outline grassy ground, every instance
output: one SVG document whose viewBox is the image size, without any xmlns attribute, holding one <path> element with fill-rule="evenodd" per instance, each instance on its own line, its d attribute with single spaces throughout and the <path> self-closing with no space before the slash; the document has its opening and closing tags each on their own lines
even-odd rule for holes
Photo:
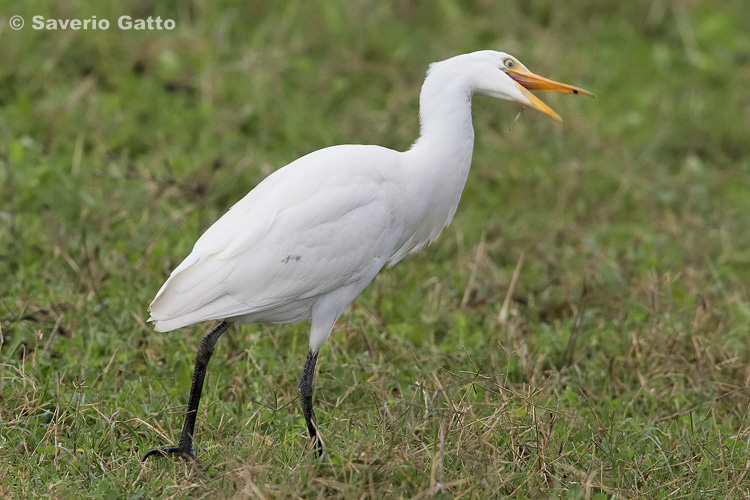
<svg viewBox="0 0 750 500">
<path fill-rule="evenodd" d="M 723 2 L 565 2 L 362 2 L 141 2 L 136 5 L 40 1 L 3 8 L 0 23 L 0 449 L 0 495 L 18 498 L 496 498 L 749 498 L 750 480 L 750 145 L 750 65 L 749 4 L 742 0 Z M 597 100 L 555 95 L 540 96 L 565 118 L 563 125 L 518 105 L 478 97 L 473 105 L 477 140 L 473 168 L 456 220 L 433 247 L 382 274 L 346 312 L 320 356 L 315 403 L 329 454 L 321 461 L 311 456 L 295 389 L 306 354 L 307 325 L 234 327 L 220 342 L 211 364 L 197 427 L 197 453 L 211 469 L 207 477 L 178 462 L 138 462 L 145 449 L 174 442 L 180 429 L 197 341 L 208 324 L 159 335 L 144 322 L 149 301 L 201 232 L 272 170 L 312 150 L 339 143 L 373 143 L 406 150 L 416 135 L 418 91 L 428 62 L 483 48 L 506 49 L 540 74 L 594 91 Z M 108 31 L 35 31 L 33 17 L 110 19 Z M 124 14 L 175 19 L 174 31 L 120 31 L 115 20 Z M 12 14 L 27 19 L 20 32 L 7 27 Z"/>
</svg>

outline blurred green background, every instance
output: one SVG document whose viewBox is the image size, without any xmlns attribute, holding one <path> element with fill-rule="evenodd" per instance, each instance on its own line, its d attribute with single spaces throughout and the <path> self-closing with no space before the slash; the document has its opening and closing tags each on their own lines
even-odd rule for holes
<svg viewBox="0 0 750 500">
<path fill-rule="evenodd" d="M 747 498 L 749 484 L 750 278 L 750 3 L 745 1 L 527 2 L 465 1 L 194 2 L 53 2 L 0 2 L 0 458 L 0 495 L 18 498 L 163 498 L 198 497 L 329 498 Z M 565 119 L 562 124 L 517 104 L 476 97 L 473 107 L 476 138 L 473 168 L 455 220 L 432 247 L 383 273 L 346 312 L 320 355 L 315 404 L 329 455 L 319 461 L 310 454 L 295 391 L 306 353 L 308 325 L 243 326 L 222 337 L 212 361 L 198 420 L 197 452 L 212 471 L 207 477 L 178 462 L 139 463 L 141 452 L 177 439 L 191 376 L 195 345 L 208 324 L 162 334 L 146 325 L 147 306 L 162 283 L 207 227 L 270 172 L 315 149 L 342 143 L 366 143 L 406 150 L 418 133 L 418 94 L 428 63 L 483 48 L 508 51 L 538 74 L 594 91 L 595 101 L 567 95 L 539 95 Z M 108 19 L 109 30 L 34 30 L 33 15 L 51 19 Z M 122 31 L 116 21 L 120 17 L 174 19 L 175 30 Z M 15 14 L 26 20 L 20 31 L 9 26 Z"/>
</svg>

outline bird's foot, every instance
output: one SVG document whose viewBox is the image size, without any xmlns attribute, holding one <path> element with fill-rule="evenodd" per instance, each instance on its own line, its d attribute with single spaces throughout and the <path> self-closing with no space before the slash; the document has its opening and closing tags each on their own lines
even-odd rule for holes
<svg viewBox="0 0 750 500">
<path fill-rule="evenodd" d="M 179 446 L 175 447 L 165 447 L 153 449 L 146 453 L 142 459 L 142 463 L 152 456 L 158 458 L 170 456 L 178 458 L 195 464 L 200 465 L 198 460 L 192 449 L 192 446 Z"/>
</svg>

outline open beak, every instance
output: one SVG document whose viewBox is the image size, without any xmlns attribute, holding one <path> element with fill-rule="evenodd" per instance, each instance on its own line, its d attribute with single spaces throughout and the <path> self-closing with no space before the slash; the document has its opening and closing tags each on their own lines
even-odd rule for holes
<svg viewBox="0 0 750 500">
<path fill-rule="evenodd" d="M 556 82 L 535 74 L 517 64 L 515 68 L 504 68 L 504 70 L 515 82 L 521 92 L 530 102 L 529 106 L 538 110 L 554 118 L 559 121 L 562 121 L 561 117 L 547 105 L 530 92 L 534 90 L 568 93 L 595 97 L 593 93 L 580 88 L 565 84 Z"/>
</svg>

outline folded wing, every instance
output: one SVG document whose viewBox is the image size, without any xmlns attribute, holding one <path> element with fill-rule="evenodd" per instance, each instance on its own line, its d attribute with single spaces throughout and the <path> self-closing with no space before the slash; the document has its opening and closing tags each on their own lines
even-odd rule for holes
<svg viewBox="0 0 750 500">
<path fill-rule="evenodd" d="M 336 146 L 307 155 L 271 175 L 234 206 L 202 235 L 187 258 L 175 269 L 157 294 L 149 309 L 157 330 L 166 331 L 208 320 L 251 316 L 253 321 L 290 322 L 308 318 L 311 306 L 317 298 L 354 282 L 372 279 L 397 246 L 399 218 L 393 212 L 391 198 L 398 195 L 397 152 L 373 146 Z"/>
</svg>

